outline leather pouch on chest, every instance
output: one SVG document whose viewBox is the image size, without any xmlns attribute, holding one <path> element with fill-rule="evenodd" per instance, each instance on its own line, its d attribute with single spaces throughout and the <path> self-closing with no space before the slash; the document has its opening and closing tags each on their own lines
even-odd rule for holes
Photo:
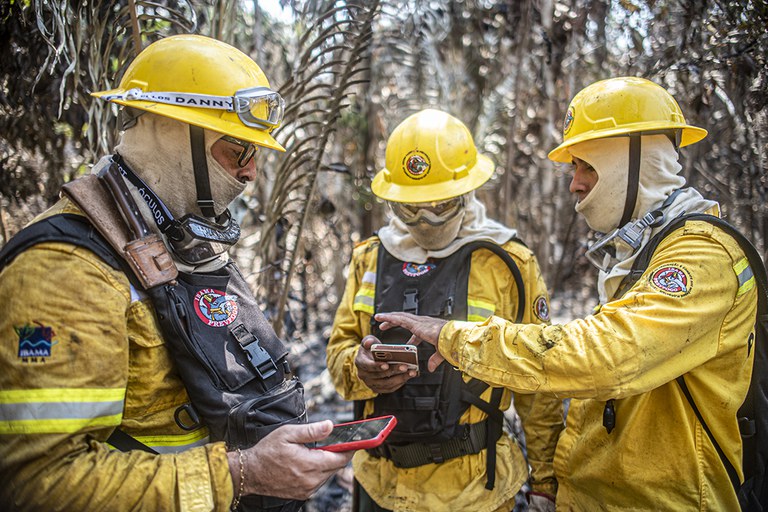
<svg viewBox="0 0 768 512">
<path fill-rule="evenodd" d="M 232 263 L 216 274 L 180 274 L 177 283 L 150 290 L 168 346 L 196 411 L 209 430 L 213 440 L 225 440 L 229 446 L 242 448 L 253 445 L 281 424 L 306 422 L 302 384 L 291 376 L 286 357 L 287 351 L 261 312 L 241 275 Z"/>
</svg>

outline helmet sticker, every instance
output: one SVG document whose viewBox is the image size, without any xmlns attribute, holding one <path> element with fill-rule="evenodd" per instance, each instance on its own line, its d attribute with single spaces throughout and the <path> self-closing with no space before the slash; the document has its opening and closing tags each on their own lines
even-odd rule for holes
<svg viewBox="0 0 768 512">
<path fill-rule="evenodd" d="M 533 309 L 536 317 L 543 321 L 550 321 L 550 311 L 548 303 L 544 296 L 539 296 L 534 302 Z"/>
<path fill-rule="evenodd" d="M 571 128 L 573 124 L 574 116 L 574 107 L 569 107 L 564 120 L 563 131 L 563 135 L 567 135 Z"/>
<path fill-rule="evenodd" d="M 426 153 L 416 150 L 415 150 L 408 153 L 403 160 L 403 168 L 407 176 L 418 181 L 428 175 L 431 167 L 430 160 Z"/>
<path fill-rule="evenodd" d="M 211 327 L 222 327 L 228 325 L 234 321 L 237 317 L 239 310 L 236 296 L 226 294 L 219 290 L 207 288 L 197 292 L 194 299 L 194 308 L 199 318 L 207 325 Z"/>
<path fill-rule="evenodd" d="M 436 264 L 432 262 L 428 262 L 423 264 L 411 263 L 404 263 L 402 269 L 403 274 L 409 277 L 418 277 L 426 274 L 435 268 L 436 268 Z"/>
<path fill-rule="evenodd" d="M 689 272 L 681 265 L 676 264 L 672 265 L 665 265 L 658 268 L 652 272 L 649 281 L 653 287 L 665 294 L 674 297 L 682 297 L 690 293 L 692 286 L 692 280 Z"/>
<path fill-rule="evenodd" d="M 14 330 L 18 337 L 18 356 L 25 363 L 44 363 L 46 359 L 52 355 L 52 347 L 59 342 L 53 339 L 56 335 L 51 326 L 45 326 L 38 322 L 34 322 L 37 326 L 26 323 L 22 326 L 14 326 Z"/>
</svg>

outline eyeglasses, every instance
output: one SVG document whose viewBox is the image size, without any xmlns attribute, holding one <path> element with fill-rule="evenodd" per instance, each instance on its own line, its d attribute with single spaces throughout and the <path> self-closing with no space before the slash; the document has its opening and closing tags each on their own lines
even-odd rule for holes
<svg viewBox="0 0 768 512">
<path fill-rule="evenodd" d="M 216 96 L 212 95 L 172 92 L 145 92 L 138 88 L 134 88 L 122 93 L 103 96 L 104 100 L 147 101 L 189 107 L 215 109 L 236 112 L 241 122 L 246 126 L 269 131 L 280 125 L 283 119 L 285 103 L 282 97 L 276 92 L 267 87 L 260 86 L 236 91 L 233 96 Z"/>
<path fill-rule="evenodd" d="M 405 203 L 389 202 L 394 214 L 407 225 L 414 225 L 423 222 L 435 226 L 441 225 L 456 216 L 461 210 L 465 204 L 464 195 L 438 202 L 414 203 Z"/>
<path fill-rule="evenodd" d="M 250 142 L 243 141 L 227 135 L 225 135 L 220 138 L 229 143 L 238 145 L 243 148 L 237 160 L 238 166 L 242 168 L 248 165 L 258 149 L 256 145 Z"/>
</svg>

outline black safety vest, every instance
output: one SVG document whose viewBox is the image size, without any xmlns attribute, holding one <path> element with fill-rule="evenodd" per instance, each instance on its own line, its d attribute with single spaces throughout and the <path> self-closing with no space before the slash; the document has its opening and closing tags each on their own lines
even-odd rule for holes
<svg viewBox="0 0 768 512">
<path fill-rule="evenodd" d="M 307 422 L 301 381 L 291 375 L 286 356 L 288 351 L 265 318 L 245 280 L 234 262 L 230 262 L 220 270 L 204 274 L 180 273 L 176 281 L 145 290 L 152 301 L 166 345 L 192 402 L 176 411 L 177 422 L 182 429 L 193 430 L 205 424 L 213 441 L 225 441 L 229 448 L 245 448 L 253 445 L 281 424 Z M 71 243 L 91 250 L 113 268 L 124 271 L 136 288 L 143 289 L 125 262 L 84 216 L 62 213 L 42 220 L 22 230 L 0 250 L 0 270 L 23 251 L 36 244 L 53 241 Z M 264 496 L 244 496 L 238 510 L 298 510 L 302 503 Z M 120 449 L 150 449 L 117 429 L 118 435 L 107 440 Z"/>
<path fill-rule="evenodd" d="M 490 403 L 478 398 L 490 385 L 475 378 L 465 383 L 461 373 L 445 362 L 433 372 L 427 371 L 427 362 L 436 349 L 430 344 L 423 343 L 418 347 L 420 373 L 395 392 L 380 394 L 374 398 L 374 415 L 394 414 L 398 419 L 397 425 L 381 449 L 371 451 L 372 455 L 390 458 L 397 467 L 412 467 L 480 451 L 488 447 L 488 489 L 493 487 L 496 442 L 501 434 L 503 416 L 499 408 L 503 389 L 499 388 L 493 390 Z M 502 258 L 515 276 L 519 297 L 517 322 L 521 322 L 525 304 L 524 287 L 519 270 L 509 254 L 496 244 L 488 242 L 475 242 L 467 245 L 448 257 L 440 259 L 431 259 L 423 264 L 404 262 L 394 257 L 381 244 L 378 249 L 374 307 L 374 313 L 400 311 L 450 320 L 466 320 L 468 309 L 467 299 L 471 256 L 474 250 L 485 248 Z M 412 333 L 400 328 L 382 331 L 372 316 L 372 333 L 384 343 L 407 343 Z M 471 425 L 460 424 L 460 418 L 472 404 L 484 411 L 489 417 L 483 422 Z M 472 442 L 480 438 L 482 443 Z"/>
</svg>

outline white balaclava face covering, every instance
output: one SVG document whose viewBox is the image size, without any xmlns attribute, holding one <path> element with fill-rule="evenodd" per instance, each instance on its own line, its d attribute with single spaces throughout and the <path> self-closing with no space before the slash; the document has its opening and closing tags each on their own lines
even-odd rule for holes
<svg viewBox="0 0 768 512">
<path fill-rule="evenodd" d="M 119 144 L 115 149 L 125 160 L 130 167 L 162 200 L 175 218 L 180 218 L 186 214 L 203 215 L 197 204 L 197 194 L 191 152 L 189 125 L 166 117 L 147 113 L 138 116 L 137 124 L 123 133 Z M 211 155 L 211 147 L 223 135 L 209 130 L 205 130 L 205 150 L 212 196 L 217 217 L 244 190 L 245 185 L 230 175 Z"/>
<path fill-rule="evenodd" d="M 417 244 L 424 249 L 429 250 L 437 250 L 445 248 L 456 238 L 461 228 L 465 213 L 465 208 L 464 207 L 452 218 L 440 225 L 434 226 L 424 222 L 420 222 L 414 225 L 406 225 L 406 228 Z"/>
<path fill-rule="evenodd" d="M 601 233 L 608 233 L 619 227 L 627 195 L 627 182 L 629 170 L 629 137 L 615 137 L 588 141 L 574 145 L 569 151 L 571 155 L 588 163 L 595 169 L 598 177 L 597 183 L 584 200 L 577 203 L 575 210 L 583 215 L 590 228 Z M 640 172 L 637 200 L 631 218 L 636 219 L 660 205 L 672 192 L 685 184 L 684 178 L 678 175 L 681 169 L 676 152 L 672 143 L 666 135 L 642 136 Z"/>
</svg>

